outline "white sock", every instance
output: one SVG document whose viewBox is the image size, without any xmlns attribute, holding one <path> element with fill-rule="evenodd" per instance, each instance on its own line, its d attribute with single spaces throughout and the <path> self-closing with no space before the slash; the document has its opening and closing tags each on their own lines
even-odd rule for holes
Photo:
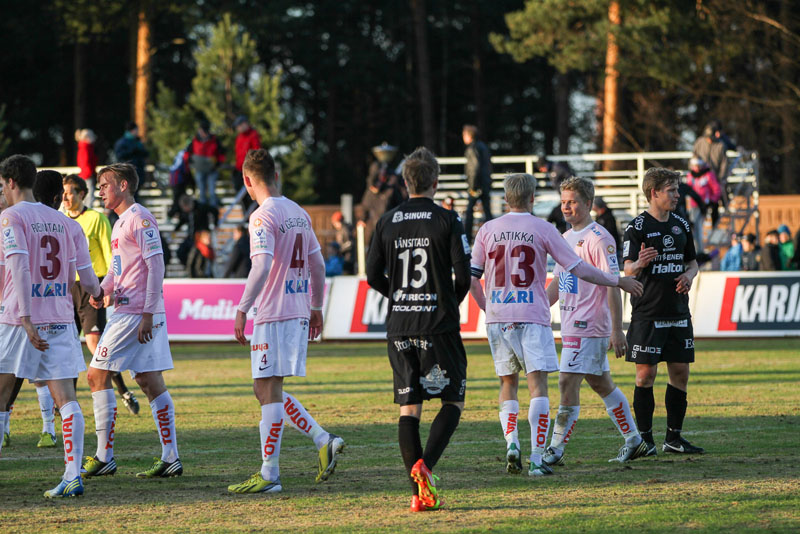
<svg viewBox="0 0 800 534">
<path fill-rule="evenodd" d="M 302 434 L 311 438 L 314 442 L 318 450 L 327 444 L 330 435 L 314 419 L 297 399 L 283 391 L 284 410 L 285 416 L 284 421 Z"/>
<path fill-rule="evenodd" d="M 63 476 L 64 480 L 72 480 L 80 475 L 81 464 L 83 457 L 85 422 L 80 406 L 77 401 L 66 402 L 60 409 L 62 423 L 62 439 L 64 448 L 65 471 Z"/>
<path fill-rule="evenodd" d="M 113 457 L 113 452 L 115 428 L 117 413 L 117 406 L 113 388 L 92 393 L 95 423 L 97 438 L 97 444 L 96 457 L 102 462 L 109 462 Z"/>
<path fill-rule="evenodd" d="M 5 428 L 8 422 L 9 418 L 9 412 L 0 412 L 0 427 Z M 0 452 L 2 449 L 2 445 L 3 437 L 0 437 Z"/>
<path fill-rule="evenodd" d="M 162 451 L 161 460 L 165 462 L 173 462 L 178 459 L 177 440 L 175 426 L 175 411 L 174 404 L 168 391 L 165 391 L 150 403 L 151 411 L 162 446 Z"/>
<path fill-rule="evenodd" d="M 500 421 L 507 447 L 514 443 L 519 451 L 518 414 L 519 416 L 519 402 L 513 400 L 503 401 L 499 414 Z"/>
<path fill-rule="evenodd" d="M 570 406 L 560 405 L 555 420 L 553 427 L 553 433 L 551 437 L 550 447 L 562 451 L 568 442 L 579 416 L 580 410 L 580 406 Z"/>
<path fill-rule="evenodd" d="M 606 411 L 622 435 L 625 439 L 627 445 L 636 445 L 640 440 L 640 435 L 636 426 L 635 421 L 632 415 L 629 403 L 623 392 L 617 387 L 612 393 L 602 399 L 606 407 Z"/>
<path fill-rule="evenodd" d="M 11 424 L 11 416 L 14 408 L 13 404 L 8 407 L 8 412 L 4 412 L 7 416 L 3 425 L 0 425 L 0 428 L 2 428 L 4 433 L 10 434 Z"/>
<path fill-rule="evenodd" d="M 54 419 L 54 401 L 47 386 L 37 386 L 36 388 L 38 400 L 41 412 L 42 422 L 43 424 L 42 431 L 55 436 Z"/>
<path fill-rule="evenodd" d="M 537 465 L 541 465 L 542 461 L 542 455 L 544 452 L 550 424 L 549 411 L 549 397 L 538 397 L 531 399 L 529 408 L 528 417 L 531 429 L 532 453 L 531 451 L 530 461 Z"/>
<path fill-rule="evenodd" d="M 284 425 L 284 406 L 280 403 L 269 403 L 261 406 L 262 416 L 259 426 L 261 441 L 262 462 L 261 475 L 264 480 L 274 481 L 278 478 L 280 473 L 279 466 L 279 460 L 282 436 Z"/>
</svg>

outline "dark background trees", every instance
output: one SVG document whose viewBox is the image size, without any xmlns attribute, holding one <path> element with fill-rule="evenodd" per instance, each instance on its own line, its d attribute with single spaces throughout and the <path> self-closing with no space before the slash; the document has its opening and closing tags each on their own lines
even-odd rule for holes
<svg viewBox="0 0 800 534">
<path fill-rule="evenodd" d="M 158 2 L 150 0 L 44 0 L 36 3 L 2 0 L 2 77 L 0 104 L 5 104 L 0 139 L 10 140 L 5 152 L 36 154 L 45 165 L 74 163 L 74 129 L 87 126 L 98 132 L 101 161 L 127 120 L 143 116 L 143 104 L 153 113 L 159 84 L 171 91 L 177 107 L 188 101 L 197 67 L 193 52 L 226 12 L 253 37 L 264 72 L 280 76 L 281 134 L 297 140 L 291 166 L 307 174 L 310 161 L 319 201 L 337 201 L 339 193 L 363 191 L 371 147 L 385 140 L 408 152 L 424 142 L 441 155 L 462 154 L 461 124 L 476 123 L 496 154 L 574 152 L 580 150 L 670 150 L 687 148 L 708 119 L 719 118 L 737 143 L 760 152 L 766 191 L 798 192 L 798 125 L 800 121 L 800 76 L 798 72 L 800 15 L 789 0 L 715 2 L 680 0 L 541 0 L 364 2 L 360 1 L 221 0 Z M 617 49 L 617 87 L 606 83 L 610 56 L 609 35 Z M 136 48 L 144 24 L 150 46 Z M 608 87 L 616 93 L 616 108 L 608 110 Z M 615 3 L 619 9 L 618 25 L 608 16 Z M 142 53 L 150 66 L 142 78 Z M 140 90 L 150 97 L 137 97 L 137 78 Z M 595 98 L 599 106 L 580 105 Z"/>
</svg>

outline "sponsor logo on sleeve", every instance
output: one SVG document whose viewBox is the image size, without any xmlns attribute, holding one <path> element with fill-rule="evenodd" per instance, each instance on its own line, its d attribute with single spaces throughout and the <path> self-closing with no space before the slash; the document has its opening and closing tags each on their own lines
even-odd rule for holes
<svg viewBox="0 0 800 534">
<path fill-rule="evenodd" d="M 5 216 L 2 220 L 2 225 L 3 227 L 8 226 L 10 222 L 8 218 L 6 217 Z"/>
<path fill-rule="evenodd" d="M 3 245 L 5 249 L 6 253 L 10 251 L 19 249 L 20 248 L 17 242 L 14 230 L 10 227 L 2 229 L 3 237 Z M 4 222 L 9 220 L 8 219 L 4 219 Z"/>
<path fill-rule="evenodd" d="M 630 251 L 630 241 L 628 240 L 629 241 L 625 241 L 623 245 L 623 256 L 627 257 Z"/>
<path fill-rule="evenodd" d="M 614 245 L 608 245 L 607 248 L 607 252 L 610 254 L 614 254 L 616 253 L 616 249 Z"/>
<path fill-rule="evenodd" d="M 471 253 L 471 249 L 467 238 L 466 235 L 462 234 L 461 236 L 463 249 L 465 254 L 469 254 Z"/>
<path fill-rule="evenodd" d="M 150 220 L 144 219 L 142 221 L 142 226 L 146 228 L 151 226 Z"/>
</svg>

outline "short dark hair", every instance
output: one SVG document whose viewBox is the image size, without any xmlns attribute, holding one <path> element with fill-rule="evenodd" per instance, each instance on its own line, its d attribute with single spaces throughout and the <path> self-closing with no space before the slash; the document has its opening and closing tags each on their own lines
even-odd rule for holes
<svg viewBox="0 0 800 534">
<path fill-rule="evenodd" d="M 659 190 L 666 186 L 679 183 L 681 176 L 679 172 L 663 168 L 654 167 L 647 170 L 644 177 L 642 188 L 645 196 L 648 202 L 651 200 L 652 190 Z"/>
<path fill-rule="evenodd" d="M 139 180 L 135 167 L 128 163 L 114 163 L 102 168 L 97 175 L 98 185 L 99 183 L 100 177 L 107 173 L 111 173 L 116 181 L 119 182 L 123 181 L 127 182 L 130 193 L 132 195 L 137 191 Z"/>
<path fill-rule="evenodd" d="M 74 174 L 70 174 L 63 178 L 63 183 L 65 188 L 69 185 L 73 186 L 77 189 L 78 193 L 83 193 L 84 195 L 88 195 L 88 186 L 85 180 L 79 176 Z"/>
<path fill-rule="evenodd" d="M 128 121 L 125 125 L 125 131 L 128 132 L 138 128 L 138 126 L 136 122 L 132 121 Z"/>
<path fill-rule="evenodd" d="M 743 239 L 744 241 L 748 241 L 750 243 L 755 244 L 757 239 L 755 234 L 753 233 L 749 233 L 745 235 L 744 234 Z"/>
<path fill-rule="evenodd" d="M 33 161 L 29 157 L 22 155 L 13 155 L 0 162 L 0 177 L 10 180 L 14 180 L 18 187 L 22 188 L 31 189 L 34 184 L 36 176 L 36 167 Z"/>
<path fill-rule="evenodd" d="M 53 209 L 57 209 L 61 202 L 63 194 L 63 178 L 62 174 L 54 170 L 42 170 L 37 173 L 35 179 L 33 187 L 33 195 L 35 200 Z"/>
<path fill-rule="evenodd" d="M 243 170 L 246 175 L 268 186 L 275 184 L 275 164 L 274 160 L 270 154 L 266 149 L 261 148 L 259 149 L 252 149 L 248 151 L 243 164 Z"/>
<path fill-rule="evenodd" d="M 777 229 L 772 229 L 765 234 L 768 236 L 772 236 L 779 237 L 779 233 Z"/>
<path fill-rule="evenodd" d="M 413 152 L 407 156 L 403 164 L 402 175 L 411 194 L 419 194 L 430 189 L 438 177 L 440 170 L 438 162 L 435 156 L 431 151 L 424 147 L 419 147 Z"/>
</svg>

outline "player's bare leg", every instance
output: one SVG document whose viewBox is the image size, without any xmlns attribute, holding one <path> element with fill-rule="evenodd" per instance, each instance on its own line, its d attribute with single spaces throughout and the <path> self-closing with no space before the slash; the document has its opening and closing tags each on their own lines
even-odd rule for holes
<svg viewBox="0 0 800 534">
<path fill-rule="evenodd" d="M 81 462 L 83 451 L 85 423 L 81 408 L 77 400 L 73 380 L 69 379 L 51 380 L 46 382 L 53 400 L 58 405 L 61 416 L 62 426 L 62 438 L 64 449 L 65 472 L 59 485 L 43 494 L 49 498 L 79 495 L 83 493 L 83 486 L 81 476 Z"/>
<path fill-rule="evenodd" d="M 528 414 L 531 431 L 532 450 L 530 458 L 529 476 L 552 475 L 552 470 L 542 462 L 542 457 L 545 451 L 546 441 L 550 426 L 549 403 L 547 380 L 548 373 L 544 371 L 532 371 L 526 375 L 529 392 L 531 397 Z"/>
<path fill-rule="evenodd" d="M 8 387 L 0 385 L 0 396 L 4 387 L 6 390 L 7 399 L 0 403 L 0 419 L 4 423 L 0 425 L 0 432 L 2 432 L 2 439 L 0 442 L 0 451 L 3 446 L 7 446 L 10 442 L 10 420 L 14 404 L 23 383 L 25 379 L 13 377 L 15 375 L 3 374 L 0 376 L 10 376 L 14 378 Z"/>
<path fill-rule="evenodd" d="M 281 443 L 285 420 L 282 391 L 283 377 L 277 376 L 254 379 L 253 388 L 256 397 L 260 404 L 262 417 L 259 426 L 261 445 L 262 465 L 260 471 L 241 484 L 229 485 L 228 490 L 233 493 L 276 493 L 282 491 L 280 476 L 279 462 Z"/>
<path fill-rule="evenodd" d="M 522 469 L 518 425 L 519 407 L 518 396 L 519 374 L 515 373 L 516 374 L 500 376 L 499 411 L 499 416 L 504 438 L 507 444 L 507 449 L 506 456 L 507 464 L 506 468 L 508 472 L 513 474 L 520 473 Z"/>
<path fill-rule="evenodd" d="M 4 433 L 4 438 L 2 442 L 0 442 L 0 453 L 2 450 L 3 443 L 6 441 L 5 436 L 5 429 L 9 415 L 9 403 L 16 380 L 16 378 L 13 374 L 7 373 L 2 373 L 0 376 L 0 410 L 0 428 Z"/>
<path fill-rule="evenodd" d="M 48 386 L 45 382 L 35 382 L 34 385 L 36 387 L 38 403 L 39 403 L 42 421 L 42 430 L 37 447 L 42 448 L 56 447 L 56 438 L 54 421 L 55 417 L 54 410 L 55 403 Z M 73 391 L 74 389 L 74 380 L 73 382 Z"/>
<path fill-rule="evenodd" d="M 665 395 L 665 403 L 667 414 L 667 431 L 662 451 L 667 452 L 694 454 L 702 454 L 704 449 L 693 445 L 680 436 L 686 412 L 688 383 L 690 371 L 690 364 L 681 362 L 667 362 L 667 367 L 669 379 Z"/>
</svg>

